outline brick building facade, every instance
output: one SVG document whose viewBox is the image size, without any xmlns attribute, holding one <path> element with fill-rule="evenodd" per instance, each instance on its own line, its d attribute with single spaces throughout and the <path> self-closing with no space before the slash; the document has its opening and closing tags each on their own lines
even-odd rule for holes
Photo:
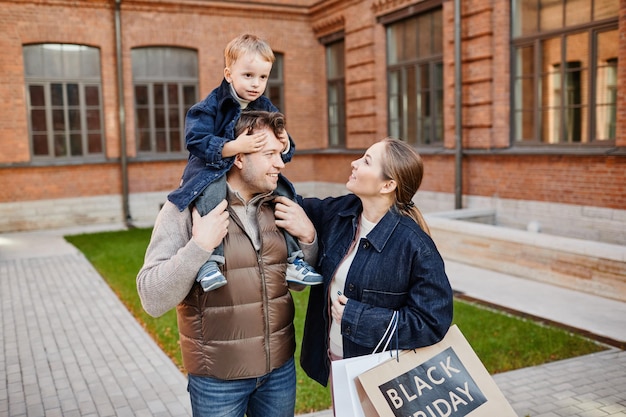
<svg viewBox="0 0 626 417">
<path fill-rule="evenodd" d="M 151 223 L 168 192 L 177 186 L 186 161 L 184 151 L 160 152 L 159 138 L 166 136 L 170 147 L 176 142 L 172 119 L 168 136 L 152 121 L 146 124 L 146 149 L 140 138 L 139 77 L 135 52 L 154 47 L 192 53 L 196 60 L 195 99 L 203 98 L 222 80 L 223 48 L 229 40 L 243 32 L 253 32 L 268 40 L 281 59 L 277 88 L 289 130 L 297 145 L 297 155 L 284 171 L 304 195 L 342 193 L 351 161 L 373 142 L 388 135 L 409 135 L 425 160 L 426 175 L 415 201 L 427 212 L 455 209 L 455 195 L 461 189 L 463 208 L 494 207 L 500 224 L 523 229 L 532 220 L 541 220 L 545 232 L 626 245 L 626 40 L 626 0 L 596 0 L 576 13 L 562 6 L 562 22 L 556 24 L 541 12 L 537 30 L 528 29 L 528 1 L 461 0 L 459 27 L 462 89 L 455 89 L 455 0 L 351 0 L 201 1 L 69 0 L 0 1 L 0 75 L 0 232 L 107 222 Z M 70 56 L 73 49 L 57 45 L 81 45 L 98 54 L 97 81 L 85 76 L 75 85 L 97 88 L 99 104 L 92 108 L 83 99 L 89 89 L 77 95 L 76 109 L 70 105 L 71 66 L 64 67 L 59 79 L 31 62 L 30 45 L 45 56 L 47 44 Z M 328 77 L 333 45 L 341 45 L 339 133 L 335 134 L 335 114 L 328 111 L 333 90 Z M 412 58 L 401 57 L 413 40 L 410 31 L 428 27 L 428 36 L 417 36 L 426 46 Z M 547 70 L 539 64 L 526 72 L 525 60 L 547 62 L 558 37 L 562 59 Z M 582 58 L 570 58 L 576 38 L 591 46 Z M 66 101 L 57 108 L 51 99 L 58 84 Z M 73 111 L 86 115 L 75 132 L 71 129 Z M 455 114 L 460 96 L 462 127 L 458 132 Z M 412 81 L 421 70 L 429 74 L 421 85 Z M 162 109 L 151 102 L 148 109 L 155 119 Z M 47 91 L 41 108 L 37 107 L 37 91 Z M 604 73 L 613 78 L 604 85 L 596 82 Z M 462 159 L 457 151 L 457 131 L 462 139 Z M 156 89 L 148 68 L 145 83 Z M 536 86 L 537 97 L 528 94 L 527 86 Z M 169 74 L 167 58 L 159 65 Z M 616 98 L 601 98 L 605 89 Z M 397 79 L 402 83 L 398 93 L 393 86 Z M 608 47 L 608 59 L 599 58 Z M 188 85 L 176 78 L 171 84 Z"/>
</svg>

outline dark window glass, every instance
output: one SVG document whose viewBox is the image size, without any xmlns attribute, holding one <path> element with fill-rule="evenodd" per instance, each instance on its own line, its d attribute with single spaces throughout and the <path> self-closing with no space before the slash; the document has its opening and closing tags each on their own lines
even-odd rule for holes
<svg viewBox="0 0 626 417">
<path fill-rule="evenodd" d="M 31 106 L 45 106 L 44 89 L 44 85 L 29 85 L 30 98 L 30 102 Z"/>
<path fill-rule="evenodd" d="M 91 154 L 98 154 L 103 152 L 102 139 L 100 135 L 98 134 L 88 134 L 88 152 Z"/>
<path fill-rule="evenodd" d="M 82 138 L 80 134 L 71 134 L 70 137 L 71 154 L 75 156 L 79 156 L 83 154 L 82 147 Z"/>
<path fill-rule="evenodd" d="M 33 154 L 37 156 L 46 156 L 49 154 L 48 139 L 47 135 L 43 134 L 33 134 Z"/>
<path fill-rule="evenodd" d="M 167 97 L 168 95 L 168 104 L 171 106 L 176 106 L 179 104 L 178 85 L 174 84 L 168 84 L 167 86 L 168 92 Z"/>
<path fill-rule="evenodd" d="M 58 132 L 59 131 L 64 131 L 65 129 L 65 114 L 64 110 L 54 110 L 52 111 L 53 121 L 53 129 Z"/>
<path fill-rule="evenodd" d="M 87 106 L 99 106 L 100 104 L 99 93 L 99 88 L 94 86 L 86 86 L 85 89 L 85 102 Z"/>
<path fill-rule="evenodd" d="M 190 107 L 194 104 L 197 99 L 196 87 L 187 85 L 183 87 L 184 102 L 186 106 Z"/>
<path fill-rule="evenodd" d="M 155 115 L 155 126 L 158 130 L 165 127 L 165 112 L 163 108 L 156 108 L 154 113 Z"/>
<path fill-rule="evenodd" d="M 101 129 L 100 116 L 100 112 L 97 110 L 88 110 L 86 113 L 86 117 L 87 129 L 90 131 L 99 130 Z"/>
<path fill-rule="evenodd" d="M 68 84 L 66 85 L 67 91 L 67 102 L 69 106 L 78 106 L 79 104 L 79 89 L 77 84 Z"/>
<path fill-rule="evenodd" d="M 63 106 L 64 104 L 63 93 L 63 85 L 61 84 L 55 83 L 50 85 L 51 93 L 51 104 L 54 106 Z"/>
<path fill-rule="evenodd" d="M 182 148 L 182 144 L 180 136 L 180 130 L 176 129 L 171 129 L 170 131 L 171 145 L 171 151 L 174 152 L 179 152 L 183 150 Z"/>
<path fill-rule="evenodd" d="M 148 87 L 145 85 L 138 85 L 136 86 L 135 87 L 135 102 L 137 106 L 144 106 L 149 104 L 148 91 Z"/>
<path fill-rule="evenodd" d="M 152 147 L 151 142 L 151 138 L 150 131 L 148 130 L 140 130 L 139 135 L 139 150 L 142 151 L 151 151 Z"/>
<path fill-rule="evenodd" d="M 163 105 L 164 101 L 164 91 L 163 84 L 159 83 L 155 83 L 153 86 L 154 98 L 154 104 L 158 106 Z"/>
<path fill-rule="evenodd" d="M 136 113 L 137 117 L 137 127 L 140 129 L 148 129 L 150 128 L 149 117 L 149 109 L 145 108 L 147 109 L 137 109 Z"/>
<path fill-rule="evenodd" d="M 76 130 L 80 131 L 81 127 L 80 111 L 78 110 L 69 110 L 68 112 L 69 128 L 71 130 Z"/>
<path fill-rule="evenodd" d="M 170 107 L 169 110 L 169 127 L 172 129 L 179 130 L 176 128 L 180 127 L 180 117 L 178 113 L 178 108 L 176 107 Z"/>
<path fill-rule="evenodd" d="M 44 109 L 39 110 L 31 110 L 31 129 L 34 131 L 47 131 L 46 117 L 46 113 Z"/>
<path fill-rule="evenodd" d="M 156 147 L 158 152 L 166 152 L 167 150 L 167 143 L 165 133 L 161 131 L 157 131 L 156 136 Z"/>
<path fill-rule="evenodd" d="M 65 156 L 69 153 L 67 152 L 68 146 L 67 141 L 65 136 L 63 135 L 57 135 L 59 134 L 55 135 L 54 136 L 55 152 L 55 156 L 60 157 Z"/>
</svg>

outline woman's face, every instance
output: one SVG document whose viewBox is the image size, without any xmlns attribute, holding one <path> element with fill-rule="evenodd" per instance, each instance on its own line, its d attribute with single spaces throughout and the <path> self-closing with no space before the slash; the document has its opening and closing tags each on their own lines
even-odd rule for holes
<svg viewBox="0 0 626 417">
<path fill-rule="evenodd" d="M 387 181 L 383 179 L 382 172 L 382 159 L 385 148 L 384 143 L 378 142 L 371 146 L 362 157 L 356 160 L 351 163 L 352 172 L 346 184 L 347 189 L 356 195 L 360 197 L 379 195 L 380 190 Z"/>
</svg>

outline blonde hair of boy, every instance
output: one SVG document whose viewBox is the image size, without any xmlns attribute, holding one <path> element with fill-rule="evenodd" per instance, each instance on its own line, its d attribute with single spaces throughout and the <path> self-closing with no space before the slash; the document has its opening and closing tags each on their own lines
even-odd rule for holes
<svg viewBox="0 0 626 417">
<path fill-rule="evenodd" d="M 243 55 L 251 52 L 258 53 L 264 60 L 273 64 L 275 61 L 275 57 L 271 48 L 267 42 L 255 35 L 251 34 L 242 34 L 229 42 L 226 47 L 224 52 L 225 66 L 229 67 Z"/>
</svg>

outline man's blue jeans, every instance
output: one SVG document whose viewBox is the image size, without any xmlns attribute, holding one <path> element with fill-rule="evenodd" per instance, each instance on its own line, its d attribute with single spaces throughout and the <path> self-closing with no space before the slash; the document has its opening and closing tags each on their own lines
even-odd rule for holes
<svg viewBox="0 0 626 417">
<path fill-rule="evenodd" d="M 293 417 L 295 408 L 296 379 L 294 359 L 292 358 L 281 367 L 261 377 L 238 380 L 221 380 L 208 377 L 188 375 L 188 390 L 190 394 L 191 404 L 194 417 L 243 417 L 244 413 L 248 417 Z"/>
</svg>

